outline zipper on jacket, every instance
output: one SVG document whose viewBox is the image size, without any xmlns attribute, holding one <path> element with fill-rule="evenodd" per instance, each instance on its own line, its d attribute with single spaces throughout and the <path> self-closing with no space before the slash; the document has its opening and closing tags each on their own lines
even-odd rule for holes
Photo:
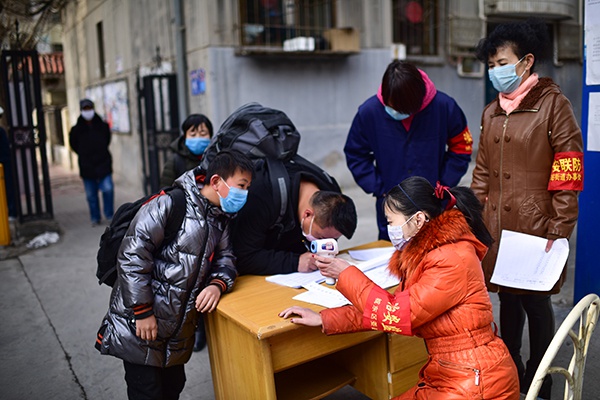
<svg viewBox="0 0 600 400">
<path fill-rule="evenodd" d="M 181 302 L 184 308 L 184 312 L 181 314 L 175 329 L 173 330 L 173 334 L 165 341 L 164 352 L 164 362 L 163 364 L 166 368 L 167 358 L 167 350 L 169 341 L 175 336 L 180 329 L 184 319 L 185 319 L 185 309 L 187 306 L 194 288 L 195 286 L 189 291 L 187 291 L 186 296 L 185 302 Z M 201 264 L 204 259 L 206 252 L 206 247 L 208 240 L 210 232 L 208 220 L 208 213 L 209 205 L 207 201 L 204 216 L 206 220 L 206 226 L 207 234 L 206 234 L 202 250 L 201 257 L 199 257 L 200 263 L 194 274 L 194 278 L 193 281 L 195 285 L 199 275 L 202 266 Z"/>
<path fill-rule="evenodd" d="M 460 364 L 455 363 L 450 361 L 439 359 L 438 362 L 441 366 L 444 366 L 450 368 L 462 370 L 468 370 L 473 371 L 475 375 L 474 380 L 474 382 L 475 386 L 479 386 L 480 382 L 480 371 L 479 369 Z"/>
<path fill-rule="evenodd" d="M 502 226 L 502 213 L 503 205 L 502 207 L 503 191 L 503 154 L 505 139 L 505 135 L 509 119 L 509 114 L 505 114 L 505 119 L 503 125 L 502 135 L 500 139 L 501 143 L 500 155 L 499 176 L 499 187 L 500 189 L 499 194 L 497 216 L 498 214 L 498 240 L 501 236 Z"/>
<path fill-rule="evenodd" d="M 503 153 L 506 133 L 507 127 L 509 120 L 510 115 L 514 113 L 525 112 L 537 112 L 540 110 L 532 109 L 518 109 L 520 110 L 515 110 L 509 114 L 505 113 L 499 115 L 505 115 L 505 120 L 503 124 L 503 127 L 501 139 L 500 157 L 499 174 L 499 185 L 500 189 L 497 214 L 498 216 L 498 238 L 502 237 L 501 236 L 502 216 L 503 183 Z"/>
</svg>

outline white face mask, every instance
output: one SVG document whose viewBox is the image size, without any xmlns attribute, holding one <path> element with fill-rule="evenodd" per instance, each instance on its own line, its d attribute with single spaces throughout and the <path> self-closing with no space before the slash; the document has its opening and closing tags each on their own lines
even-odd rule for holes
<svg viewBox="0 0 600 400">
<path fill-rule="evenodd" d="M 408 243 L 411 238 L 405 239 L 404 236 L 403 227 L 417 214 L 413 214 L 413 215 L 401 225 L 397 226 L 392 226 L 388 224 L 387 228 L 389 237 L 394 247 L 398 250 L 402 250 Z"/>
<path fill-rule="evenodd" d="M 95 114 L 95 112 L 92 108 L 92 110 L 82 110 L 81 112 L 81 116 L 87 121 L 91 121 L 93 118 Z"/>
<path fill-rule="evenodd" d="M 311 222 L 309 226 L 309 230 L 308 234 L 304 232 L 303 225 L 304 221 L 304 217 L 301 221 L 301 228 L 303 236 L 309 241 L 311 242 L 317 240 L 312 234 L 312 227 L 314 220 L 314 214 L 311 221 Z"/>
</svg>

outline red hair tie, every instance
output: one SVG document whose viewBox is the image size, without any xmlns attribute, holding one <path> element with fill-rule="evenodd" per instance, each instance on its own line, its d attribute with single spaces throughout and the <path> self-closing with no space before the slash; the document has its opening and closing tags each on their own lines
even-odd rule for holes
<svg viewBox="0 0 600 400">
<path fill-rule="evenodd" d="M 444 198 L 444 192 L 447 192 L 450 197 L 450 199 L 445 209 L 448 210 L 452 208 L 456 205 L 456 199 L 455 197 L 451 192 L 449 187 L 441 185 L 440 181 L 437 181 L 436 186 L 434 190 L 434 194 L 438 199 L 443 200 Z"/>
</svg>

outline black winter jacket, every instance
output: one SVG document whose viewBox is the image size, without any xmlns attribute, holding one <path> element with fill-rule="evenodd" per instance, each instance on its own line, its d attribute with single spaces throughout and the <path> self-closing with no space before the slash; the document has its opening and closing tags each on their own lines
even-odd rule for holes
<svg viewBox="0 0 600 400">
<path fill-rule="evenodd" d="M 301 179 L 313 181 L 320 189 L 341 193 L 341 190 L 335 179 L 315 166 L 309 170 L 294 163 L 285 163 L 290 177 L 290 184 L 289 199 L 283 225 L 293 221 L 291 230 L 284 232 L 274 226 L 279 215 L 279 210 L 274 207 L 274 196 L 269 175 L 265 169 L 257 167 L 254 172 L 253 180 L 249 190 L 247 202 L 235 218 L 232 232 L 234 251 L 238 260 L 237 268 L 240 274 L 268 275 L 297 272 L 299 256 L 307 251 L 298 218 L 298 203 L 300 183 Z"/>
<path fill-rule="evenodd" d="M 163 247 L 164 231 L 173 202 L 170 196 L 159 196 L 143 206 L 133 220 L 121 245 L 118 256 L 118 278 L 111 294 L 109 309 L 98 332 L 96 347 L 102 354 L 109 354 L 134 364 L 164 367 L 183 364 L 188 361 L 192 353 L 199 314 L 195 307 L 195 299 L 202 289 L 213 280 L 220 280 L 227 286 L 226 292 L 231 290 L 237 275 L 230 237 L 230 223 L 232 215 L 226 213 L 202 196 L 196 182 L 197 169 L 186 173 L 176 180 L 175 185 L 184 188 L 186 195 L 186 215 L 182 226 L 173 241 Z M 134 311 L 145 305 L 150 305 L 150 315 L 154 313 L 158 326 L 158 335 L 155 341 L 143 340 L 136 336 L 135 317 Z"/>
<path fill-rule="evenodd" d="M 79 116 L 76 125 L 72 127 L 69 137 L 71 148 L 77 153 L 80 175 L 83 179 L 100 179 L 112 173 L 112 159 L 109 150 L 109 146 L 111 138 L 111 132 L 108 125 L 96 113 L 91 121 L 87 121 L 81 116 Z"/>
<path fill-rule="evenodd" d="M 181 135 L 168 146 L 173 153 L 164 165 L 160 180 L 160 187 L 165 187 L 173 185 L 173 182 L 186 171 L 193 169 L 199 165 L 202 159 L 202 155 L 196 155 L 191 152 L 185 144 L 185 135 Z"/>
</svg>

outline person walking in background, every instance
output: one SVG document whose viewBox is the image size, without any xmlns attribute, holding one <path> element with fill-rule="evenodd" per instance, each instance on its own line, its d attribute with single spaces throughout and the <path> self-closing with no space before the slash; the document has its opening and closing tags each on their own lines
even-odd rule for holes
<svg viewBox="0 0 600 400">
<path fill-rule="evenodd" d="M 393 294 L 375 284 L 360 270 L 343 259 L 315 256 L 317 266 L 324 276 L 337 278 L 337 288 L 353 305 L 327 309 L 319 313 L 295 305 L 278 314 L 285 319 L 296 313 L 291 322 L 297 324 L 322 327 L 323 332 L 327 335 L 373 330 L 424 338 L 430 359 L 420 370 L 418 384 L 397 398 L 426 400 L 502 399 L 519 400 L 519 390 L 516 368 L 504 343 L 494 332 L 492 306 L 485 284 L 480 262 L 493 240 L 481 217 L 482 206 L 469 188 L 464 187 L 448 188 L 438 184 L 435 189 L 424 177 L 409 177 L 386 194 L 383 204 L 390 238 L 396 250 L 388 265 L 389 271 L 400 279 L 400 285 Z"/>
<path fill-rule="evenodd" d="M 194 168 L 199 165 L 203 154 L 209 143 L 213 135 L 213 127 L 211 122 L 204 114 L 191 114 L 183 123 L 181 127 L 182 134 L 169 145 L 173 153 L 164 166 L 160 180 L 160 186 L 163 187 L 171 186 L 176 179 L 185 172 Z"/>
<path fill-rule="evenodd" d="M 100 205 L 98 191 L 102 192 L 103 207 L 104 215 L 107 221 L 111 221 L 114 211 L 114 186 L 112 178 L 112 158 L 109 149 L 111 137 L 111 132 L 108 124 L 101 119 L 94 111 L 94 103 L 88 99 L 82 99 L 80 103 L 81 114 L 78 118 L 76 125 L 72 127 L 69 135 L 70 145 L 72 149 L 78 156 L 79 172 L 84 184 L 92 225 L 97 226 L 101 220 Z"/>
<path fill-rule="evenodd" d="M 477 58 L 488 65 L 490 80 L 500 95 L 483 110 L 481 134 L 471 188 L 484 205 L 484 219 L 495 241 L 482 263 L 489 291 L 499 293 L 501 335 L 509 350 L 518 369 L 522 393 L 526 393 L 541 360 L 554 334 L 555 326 L 550 294 L 558 293 L 566 277 L 566 265 L 562 275 L 550 291 L 544 292 L 498 286 L 489 282 L 494 270 L 502 230 L 509 230 L 547 238 L 546 253 L 551 249 L 555 239 L 571 237 L 578 215 L 578 194 L 583 188 L 583 145 L 582 136 L 569 101 L 550 78 L 540 78 L 534 69 L 540 61 L 551 57 L 551 44 L 545 23 L 539 20 L 529 20 L 525 22 L 502 24 L 480 42 L 476 50 Z M 525 316 L 529 322 L 530 352 L 529 361 L 524 365 L 520 355 Z M 548 374 L 539 393 L 541 399 L 550 399 L 552 379 Z"/>
<path fill-rule="evenodd" d="M 472 142 L 465 115 L 454 99 L 442 92 L 438 91 L 426 73 L 403 61 L 393 61 L 387 67 L 377 94 L 369 98 L 360 106 L 351 126 L 344 148 L 347 164 L 357 184 L 366 192 L 375 196 L 379 239 L 389 240 L 386 221 L 382 206 L 385 193 L 392 187 L 406 178 L 414 175 L 423 176 L 433 184 L 438 181 L 447 186 L 456 186 L 466 172 L 471 158 Z"/>
<path fill-rule="evenodd" d="M 212 160 L 206 171 L 197 168 L 186 173 L 176 180 L 175 185 L 185 191 L 186 203 L 185 220 L 172 242 L 163 244 L 168 216 L 174 205 L 170 196 L 160 195 L 152 199 L 139 210 L 131 223 L 120 247 L 117 266 L 118 275 L 111 294 L 109 309 L 100 326 L 95 346 L 102 353 L 123 359 L 129 399 L 178 399 L 186 381 L 184 365 L 191 357 L 197 321 L 201 313 L 214 311 L 222 295 L 232 290 L 237 274 L 230 236 L 230 223 L 233 216 L 244 206 L 253 173 L 253 163 L 241 152 L 223 150 Z"/>
</svg>

